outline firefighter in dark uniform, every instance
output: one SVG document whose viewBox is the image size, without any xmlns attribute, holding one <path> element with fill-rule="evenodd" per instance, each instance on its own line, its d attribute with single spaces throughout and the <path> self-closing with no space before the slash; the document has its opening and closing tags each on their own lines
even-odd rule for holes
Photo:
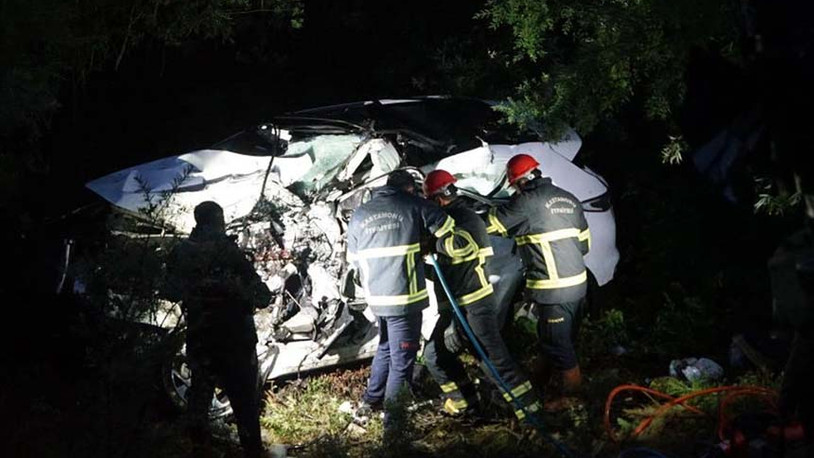
<svg viewBox="0 0 814 458">
<path fill-rule="evenodd" d="M 512 358 L 501 336 L 497 316 L 497 307 L 492 285 L 488 282 L 489 272 L 488 259 L 494 255 L 484 223 L 478 215 L 464 206 L 459 198 L 454 184 L 457 180 L 449 173 L 443 170 L 436 170 L 427 175 L 424 184 L 424 196 L 437 202 L 456 222 L 455 233 L 469 242 L 459 250 L 448 250 L 449 257 L 441 257 L 438 261 L 441 271 L 476 338 L 489 359 L 514 396 L 526 409 L 513 406 L 516 415 L 520 420 L 541 410 L 539 400 L 528 379 L 522 374 Z M 425 346 L 424 357 L 428 369 L 441 388 L 445 398 L 444 411 L 452 415 L 463 414 L 469 406 L 466 396 L 471 392 L 471 386 L 463 366 L 445 342 L 454 341 L 447 336 L 455 332 L 453 313 L 447 300 L 439 295 L 439 308 L 440 316 L 430 340 Z M 507 393 L 503 393 L 506 402 L 511 402 L 513 398 Z M 491 379 L 492 375 L 484 366 L 487 376 Z"/>
<path fill-rule="evenodd" d="M 208 201 L 200 204 L 194 210 L 196 225 L 188 239 L 176 246 L 171 253 L 167 265 L 166 296 L 171 300 L 181 302 L 187 322 L 186 351 L 192 374 L 188 408 L 192 440 L 197 454 L 208 454 L 209 448 L 208 414 L 217 381 L 222 386 L 231 403 L 237 423 L 240 441 L 246 456 L 260 456 L 263 451 L 259 421 L 259 386 L 256 347 L 257 338 L 253 315 L 255 307 L 266 307 L 272 294 L 257 274 L 252 264 L 241 251 L 232 238 L 226 235 L 222 208 L 215 202 Z"/>
<path fill-rule="evenodd" d="M 390 174 L 386 185 L 373 191 L 371 200 L 356 209 L 349 223 L 347 240 L 348 246 L 348 258 L 359 271 L 366 301 L 378 320 L 380 341 L 372 364 L 369 382 L 357 415 L 395 400 L 401 391 L 408 387 L 419 346 L 422 310 L 428 306 L 428 292 L 426 288 L 422 252 L 422 241 L 430 237 L 436 238 L 438 247 L 443 251 L 443 245 L 454 229 L 454 220 L 435 205 L 415 195 L 415 180 L 407 171 L 397 170 Z M 387 426 L 387 412 L 385 412 L 385 426 Z"/>
<path fill-rule="evenodd" d="M 550 364 L 560 372 L 564 394 L 574 393 L 581 385 L 581 373 L 573 343 L 578 330 L 586 293 L 588 276 L 583 257 L 590 249 L 590 232 L 579 201 L 575 196 L 553 184 L 551 179 L 542 177 L 538 162 L 530 155 L 520 154 L 511 158 L 507 165 L 507 174 L 510 185 L 517 191 L 507 205 L 492 208 L 488 214 L 487 231 L 506 237 L 514 237 L 525 267 L 525 294 L 538 321 L 537 330 L 542 352 Z"/>
</svg>

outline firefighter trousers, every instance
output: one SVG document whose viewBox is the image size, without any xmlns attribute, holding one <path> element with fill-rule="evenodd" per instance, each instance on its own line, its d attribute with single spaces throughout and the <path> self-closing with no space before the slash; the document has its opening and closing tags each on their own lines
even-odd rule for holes
<svg viewBox="0 0 814 458">
<path fill-rule="evenodd" d="M 366 391 L 362 397 L 368 404 L 375 404 L 385 401 L 395 401 L 401 391 L 409 387 L 419 345 L 422 313 L 419 311 L 408 315 L 398 316 L 378 317 L 379 333 L 379 344 L 371 366 L 371 373 Z"/>
<path fill-rule="evenodd" d="M 585 306 L 585 297 L 576 301 L 557 304 L 542 304 L 534 303 L 534 314 L 538 317 L 537 329 L 541 353 L 546 356 L 555 369 L 562 371 L 572 369 L 578 366 L 578 359 L 574 344 L 577 338 Z"/>
<path fill-rule="evenodd" d="M 493 300 L 491 296 L 461 308 L 468 323 L 482 348 L 500 376 L 524 406 L 534 411 L 539 408 L 539 401 L 526 376 L 522 373 L 509 352 L 501 336 Z M 425 347 L 424 355 L 426 366 L 437 383 L 441 386 L 446 398 L 452 400 L 453 406 L 462 410 L 467 407 L 462 386 L 465 392 L 469 382 L 462 364 L 455 354 L 446 347 L 444 339 L 444 332 L 454 318 L 452 310 L 448 309 L 442 311 L 431 338 Z M 500 386 L 492 377 L 491 372 L 481 363 L 482 370 L 496 386 Z M 503 393 L 507 402 L 511 402 L 511 398 L 507 393 Z M 515 413 L 522 418 L 522 413 L 515 407 Z"/>
</svg>

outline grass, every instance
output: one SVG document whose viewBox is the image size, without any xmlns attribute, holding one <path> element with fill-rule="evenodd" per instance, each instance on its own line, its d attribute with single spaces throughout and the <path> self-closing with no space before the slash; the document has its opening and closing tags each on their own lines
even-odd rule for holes
<svg viewBox="0 0 814 458">
<path fill-rule="evenodd" d="M 555 450 L 539 432 L 514 420 L 501 406 L 485 403 L 483 415 L 454 419 L 441 415 L 436 408 L 425 408 L 414 413 L 400 429 L 403 433 L 394 440 L 383 444 L 381 422 L 375 418 L 363 429 L 348 426 L 351 416 L 338 412 L 341 402 L 359 400 L 370 370 L 363 368 L 315 376 L 274 388 L 269 394 L 263 425 L 271 442 L 296 445 L 291 456 L 336 457 L 493 457 L 510 456 L 515 457 L 556 456 Z M 719 396 L 701 397 L 692 404 L 709 413 L 711 417 L 690 416 L 681 408 L 673 409 L 653 423 L 636 441 L 617 446 L 609 440 L 602 425 L 605 401 L 609 392 L 618 385 L 629 383 L 646 385 L 677 397 L 712 385 L 708 383 L 685 383 L 670 377 L 650 377 L 667 373 L 666 361 L 659 368 L 647 363 L 656 355 L 661 356 L 665 350 L 656 343 L 638 341 L 620 310 L 609 310 L 585 321 L 579 345 L 586 376 L 581 405 L 543 417 L 548 431 L 553 438 L 588 456 L 615 457 L 626 446 L 643 445 L 683 456 L 694 451 L 699 444 L 711 444 L 714 440 Z M 618 398 L 612 420 L 617 437 L 626 437 L 640 421 L 655 412 L 660 403 L 643 396 L 632 395 Z M 748 373 L 722 382 L 728 384 L 776 386 L 778 379 L 764 374 Z M 761 407 L 748 399 L 732 404 L 732 414 Z M 664 316 L 655 319 L 658 327 L 678 312 L 675 307 L 664 307 Z M 522 329 L 514 332 L 512 348 L 535 337 L 523 334 Z M 464 360 L 472 378 L 479 376 L 477 365 L 471 357 Z M 535 357 L 526 344 L 521 360 L 525 366 Z M 620 345 L 629 350 L 624 355 L 614 355 L 610 350 Z M 433 395 L 432 382 L 425 379 L 424 396 Z M 668 346 L 680 349 L 686 344 L 670 342 Z M 684 323 L 691 328 L 693 324 L 684 317 Z M 555 390 L 555 386 L 546 386 L 547 391 Z M 705 320 L 698 326 L 707 326 Z"/>
<path fill-rule="evenodd" d="M 340 386 L 336 383 L 337 377 L 332 375 L 307 379 L 293 384 L 277 392 L 267 392 L 266 400 L 267 406 L 261 420 L 261 425 L 267 432 L 270 440 L 275 443 L 296 444 L 311 442 L 321 438 L 339 435 L 347 426 L 351 419 L 351 415 L 339 412 L 340 405 L 343 401 Z"/>
</svg>

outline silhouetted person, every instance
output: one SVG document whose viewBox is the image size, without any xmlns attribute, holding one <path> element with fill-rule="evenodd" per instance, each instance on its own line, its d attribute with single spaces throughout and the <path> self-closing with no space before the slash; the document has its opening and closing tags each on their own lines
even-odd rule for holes
<svg viewBox="0 0 814 458">
<path fill-rule="evenodd" d="M 270 292 L 257 274 L 252 264 L 231 238 L 226 235 L 223 209 L 215 202 L 208 201 L 200 204 L 194 210 L 196 225 L 188 239 L 183 241 L 172 251 L 167 264 L 167 280 L 166 295 L 170 300 L 181 301 L 187 322 L 186 351 L 192 374 L 188 411 L 190 419 L 190 432 L 196 453 L 208 453 L 210 445 L 208 415 L 216 383 L 222 386 L 231 402 L 237 424 L 241 444 L 247 456 L 259 456 L 263 450 L 259 422 L 259 386 L 256 347 L 257 337 L 253 317 L 255 307 L 265 307 L 270 301 Z"/>
</svg>

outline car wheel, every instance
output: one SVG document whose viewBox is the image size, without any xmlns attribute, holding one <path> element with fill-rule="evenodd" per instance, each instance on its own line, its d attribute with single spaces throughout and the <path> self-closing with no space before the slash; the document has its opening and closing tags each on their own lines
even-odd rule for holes
<svg viewBox="0 0 814 458">
<path fill-rule="evenodd" d="M 180 412 L 187 411 L 189 390 L 191 383 L 191 371 L 188 365 L 183 339 L 178 339 L 179 343 L 174 346 L 174 351 L 168 352 L 168 356 L 162 365 L 161 374 L 163 388 L 173 407 Z M 216 387 L 209 411 L 209 418 L 221 418 L 232 414 L 232 408 L 229 400 L 225 393 L 220 387 Z"/>
</svg>

